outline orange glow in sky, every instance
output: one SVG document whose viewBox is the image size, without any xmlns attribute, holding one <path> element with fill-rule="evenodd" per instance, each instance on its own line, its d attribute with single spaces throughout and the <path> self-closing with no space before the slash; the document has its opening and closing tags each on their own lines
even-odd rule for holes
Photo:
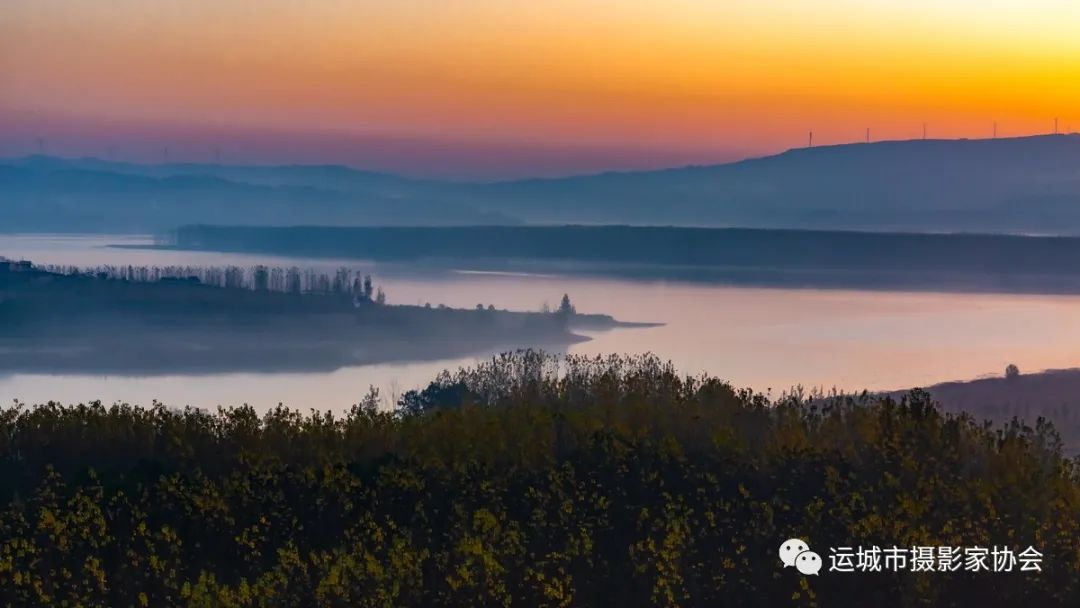
<svg viewBox="0 0 1080 608">
<path fill-rule="evenodd" d="M 588 147 L 653 151 L 657 163 L 765 152 L 803 145 L 811 128 L 820 144 L 860 140 L 869 126 L 875 139 L 920 137 L 924 121 L 933 137 L 985 137 L 997 121 L 1000 135 L 1048 132 L 1058 116 L 1062 129 L 1080 122 L 1080 3 L 1073 0 L 675 0 L 547 0 L 539 3 L 502 0 L 176 0 L 168 3 L 139 0 L 4 0 L 0 7 L 0 110 L 45 123 L 60 119 L 92 129 L 95 123 L 169 124 L 288 133 L 415 138 L 521 146 Z"/>
</svg>

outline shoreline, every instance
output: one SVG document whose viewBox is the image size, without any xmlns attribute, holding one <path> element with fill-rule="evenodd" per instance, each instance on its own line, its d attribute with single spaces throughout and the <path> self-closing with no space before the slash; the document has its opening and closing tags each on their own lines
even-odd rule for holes
<svg viewBox="0 0 1080 608">
<path fill-rule="evenodd" d="M 341 253 L 289 252 L 266 248 L 218 248 L 169 245 L 109 244 L 108 249 L 258 255 L 297 259 L 365 261 L 391 269 L 398 267 L 443 272 L 518 274 L 625 280 L 645 283 L 664 282 L 755 289 L 888 292 L 947 294 L 990 294 L 1080 296 L 1080 275 L 952 271 L 937 271 L 922 269 L 802 268 L 777 266 L 668 264 L 536 258 L 420 257 L 407 260 L 349 256 Z"/>
<path fill-rule="evenodd" d="M 649 323 L 622 322 L 603 314 L 518 312 L 479 306 L 475 309 L 387 304 L 380 288 L 377 295 L 370 278 L 293 273 L 289 278 L 306 281 L 307 292 L 268 289 L 268 284 L 284 284 L 283 270 L 257 266 L 245 275 L 241 268 L 100 268 L 93 272 L 58 270 L 12 261 L 0 263 L 0 370 L 28 373 L 70 372 L 163 375 L 170 373 L 203 373 L 332 371 L 343 367 L 464 357 L 475 353 L 542 347 L 560 349 L 592 338 L 574 332 L 657 326 Z"/>
</svg>

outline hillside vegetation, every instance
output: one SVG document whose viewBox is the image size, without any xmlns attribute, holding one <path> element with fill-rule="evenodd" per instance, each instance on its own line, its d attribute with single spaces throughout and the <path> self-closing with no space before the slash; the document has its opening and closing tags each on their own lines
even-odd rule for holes
<svg viewBox="0 0 1080 608">
<path fill-rule="evenodd" d="M 277 408 L 261 418 L 249 407 L 206 412 L 98 404 L 19 406 L 0 411 L 0 604 L 15 606 L 924 606 L 1076 606 L 1080 601 L 1080 479 L 1048 425 L 988 427 L 964 415 L 943 414 L 919 391 L 898 400 L 862 397 L 772 402 L 711 377 L 687 378 L 653 358 L 557 359 L 527 352 L 495 359 L 475 369 L 443 375 L 424 390 L 407 393 L 395 412 L 377 411 L 374 394 L 343 417 Z M 826 559 L 829 545 L 1035 547 L 1044 554 L 1041 572 L 882 572 L 804 576 L 780 565 L 777 546 L 787 538 L 802 537 Z"/>
<path fill-rule="evenodd" d="M 944 410 L 975 412 L 980 416 L 1000 422 L 1006 422 L 1011 419 L 1032 420 L 1043 418 L 1051 421 L 1062 438 L 1067 454 L 1080 454 L 1080 369 L 1066 369 L 1004 377 L 983 378 L 961 382 L 947 382 L 925 388 Z"/>
</svg>

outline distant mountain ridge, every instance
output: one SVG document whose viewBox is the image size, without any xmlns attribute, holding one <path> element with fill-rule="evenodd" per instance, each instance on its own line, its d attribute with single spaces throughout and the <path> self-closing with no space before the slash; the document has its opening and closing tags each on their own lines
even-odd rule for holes
<svg viewBox="0 0 1080 608">
<path fill-rule="evenodd" d="M 533 180 L 494 184 L 478 194 L 507 202 L 501 209 L 527 220 L 603 222 L 615 219 L 626 223 L 787 228 L 930 231 L 1021 232 L 1080 232 L 1080 134 L 987 140 L 914 140 L 795 149 L 780 154 L 721 165 L 678 168 L 652 172 L 616 173 L 560 179 Z"/>
<path fill-rule="evenodd" d="M 301 222 L 341 225 L 472 225 L 517 223 L 514 218 L 449 201 L 438 201 L 422 195 L 419 187 L 401 186 L 414 183 L 404 178 L 335 167 L 261 167 L 201 165 L 142 165 L 87 159 L 70 160 L 40 156 L 0 161 L 0 210 L 4 218 L 0 232 L 161 232 L 192 221 L 216 221 L 254 225 L 277 225 Z M 334 184 L 334 179 L 351 185 Z"/>
<path fill-rule="evenodd" d="M 424 181 L 381 172 L 367 171 L 341 165 L 244 165 L 201 163 L 176 163 L 146 164 L 105 160 L 91 157 L 83 158 L 67 158 L 39 155 L 12 159 L 0 159 L 0 164 L 19 166 L 26 168 L 51 170 L 64 169 L 98 171 L 118 174 L 160 178 L 187 175 L 210 176 L 228 180 L 263 185 L 302 185 L 328 187 L 334 184 L 362 187 L 392 187 L 407 184 L 418 184 Z"/>
<path fill-rule="evenodd" d="M 416 179 L 334 165 L 257 166 L 202 164 L 145 165 L 89 159 L 62 159 L 38 156 L 0 161 L 0 207 L 28 225 L 84 224 L 84 216 L 101 217 L 88 231 L 109 230 L 109 219 L 96 211 L 98 205 L 118 213 L 125 208 L 129 228 L 163 230 L 190 223 L 385 225 L 544 224 L 611 224 L 935 232 L 982 232 L 1080 234 L 1080 134 L 982 140 L 912 140 L 804 148 L 728 164 L 487 183 L 465 183 Z"/>
</svg>

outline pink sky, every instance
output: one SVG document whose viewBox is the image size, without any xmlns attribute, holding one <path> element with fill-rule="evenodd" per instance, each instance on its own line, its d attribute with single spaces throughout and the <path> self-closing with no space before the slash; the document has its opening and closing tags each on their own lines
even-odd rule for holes
<svg viewBox="0 0 1080 608">
<path fill-rule="evenodd" d="M 410 174 L 483 178 L 558 174 L 716 162 L 803 145 L 811 129 L 818 144 L 858 141 L 869 127 L 875 140 L 919 137 L 926 122 L 931 137 L 987 137 L 997 122 L 1000 136 L 1049 132 L 1057 116 L 1063 130 L 1080 124 L 1080 4 L 1073 0 L 667 0 L 549 0 L 545 2 L 410 0 L 172 0 L 3 0 L 0 4 L 0 155 L 33 153 L 41 137 L 52 154 L 105 156 L 143 161 L 159 159 L 167 146 L 172 160 L 209 161 L 220 148 L 227 160 L 242 162 L 336 162 Z"/>
<path fill-rule="evenodd" d="M 342 164 L 370 170 L 413 176 L 483 181 L 527 177 L 555 176 L 616 170 L 648 169 L 695 164 L 727 162 L 770 150 L 739 150 L 721 145 L 678 148 L 670 148 L 609 144 L 577 144 L 573 142 L 508 141 L 378 133 L 367 134 L 211 125 L 146 122 L 49 116 L 36 112 L 0 110 L 0 158 L 41 153 L 73 157 L 87 156 L 121 161 L 147 163 L 174 162 L 216 162 L 240 164 Z"/>
</svg>

